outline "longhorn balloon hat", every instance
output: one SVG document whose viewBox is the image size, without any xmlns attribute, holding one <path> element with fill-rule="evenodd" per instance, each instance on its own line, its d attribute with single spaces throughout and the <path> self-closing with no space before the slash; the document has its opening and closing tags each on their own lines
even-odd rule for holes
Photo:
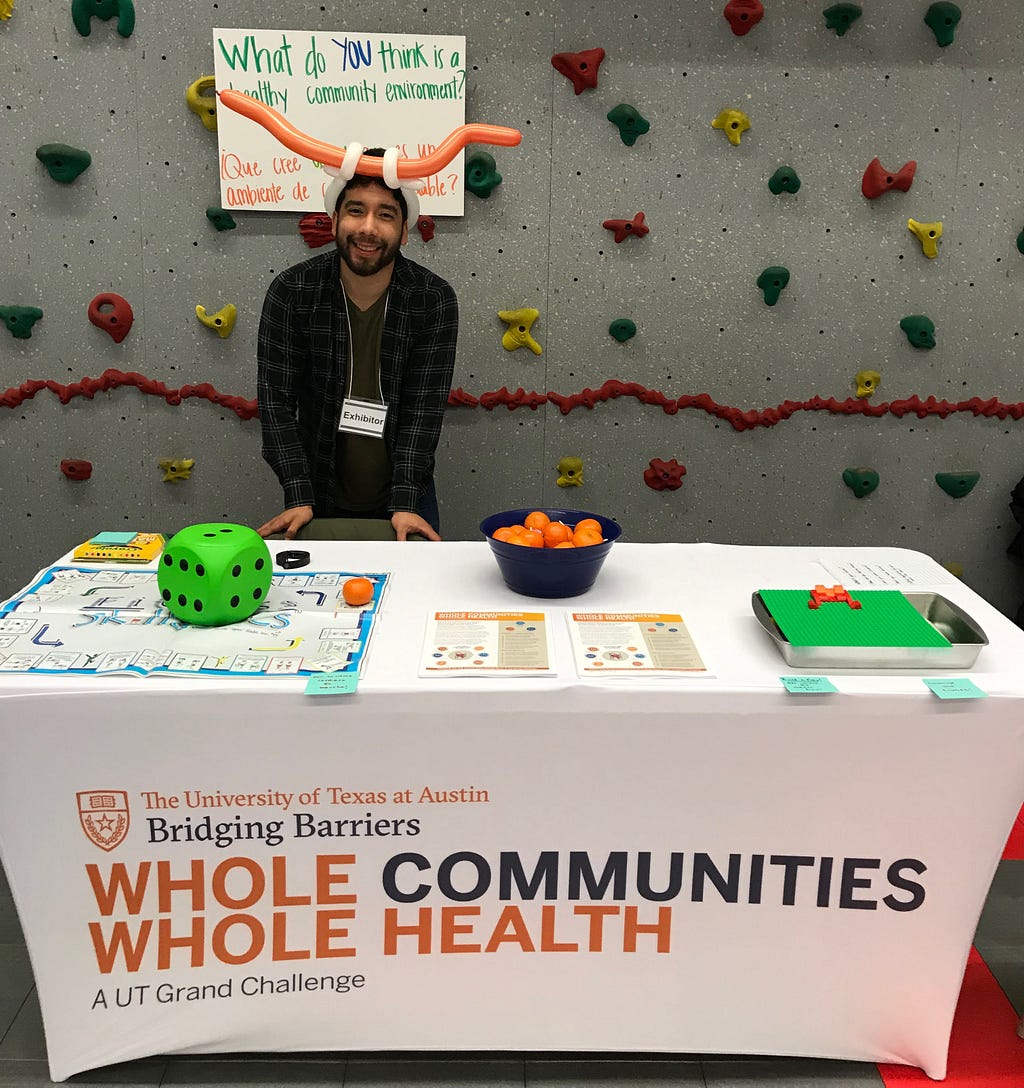
<svg viewBox="0 0 1024 1088">
<path fill-rule="evenodd" d="M 365 154 L 362 146 L 353 142 L 346 149 L 317 139 L 298 130 L 279 113 L 251 96 L 231 89 L 216 92 L 222 104 L 260 125 L 291 151 L 321 164 L 332 177 L 325 194 L 325 210 L 333 216 L 337 198 L 347 182 L 356 174 L 382 178 L 390 188 L 400 189 L 407 202 L 409 220 L 414 223 L 419 213 L 418 189 L 424 185 L 422 179 L 443 170 L 469 143 L 482 143 L 500 146 L 517 146 L 522 140 L 522 133 L 515 129 L 485 124 L 465 124 L 455 129 L 428 155 L 415 159 L 400 156 L 397 148 L 388 149 L 382 158 Z"/>
</svg>

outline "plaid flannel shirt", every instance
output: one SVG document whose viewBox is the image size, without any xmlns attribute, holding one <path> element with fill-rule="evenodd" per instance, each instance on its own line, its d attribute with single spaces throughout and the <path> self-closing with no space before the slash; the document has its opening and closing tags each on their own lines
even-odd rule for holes
<svg viewBox="0 0 1024 1088">
<path fill-rule="evenodd" d="M 286 509 L 302 505 L 324 508 L 332 503 L 335 491 L 336 435 L 346 383 L 349 354 L 348 331 L 337 250 L 333 249 L 281 272 L 268 287 L 258 333 L 257 400 L 262 430 L 262 454 L 282 483 Z M 388 411 L 384 434 L 392 465 L 391 496 L 387 511 L 414 511 L 433 473 L 434 457 L 453 376 L 458 325 L 458 305 L 453 289 L 446 281 L 399 253 L 395 260 L 381 342 L 381 389 Z"/>
</svg>

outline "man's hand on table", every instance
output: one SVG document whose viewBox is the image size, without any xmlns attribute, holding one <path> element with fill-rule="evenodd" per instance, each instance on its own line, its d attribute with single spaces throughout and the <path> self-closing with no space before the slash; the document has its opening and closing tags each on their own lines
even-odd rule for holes
<svg viewBox="0 0 1024 1088">
<path fill-rule="evenodd" d="M 284 539 L 294 539 L 299 530 L 313 519 L 313 506 L 300 506 L 288 509 L 258 528 L 258 532 L 261 537 L 275 536 L 283 533 Z"/>
<path fill-rule="evenodd" d="M 428 522 L 415 513 L 399 511 L 392 514 L 391 523 L 396 532 L 398 541 L 406 541 L 410 533 L 417 533 L 429 540 L 438 541 L 442 538 Z"/>
</svg>

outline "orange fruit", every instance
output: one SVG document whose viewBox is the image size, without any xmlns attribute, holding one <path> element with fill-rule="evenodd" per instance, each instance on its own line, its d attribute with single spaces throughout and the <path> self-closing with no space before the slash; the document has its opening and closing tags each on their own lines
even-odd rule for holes
<svg viewBox="0 0 1024 1088">
<path fill-rule="evenodd" d="M 575 548 L 575 544 L 571 541 L 567 540 L 554 545 L 554 549 L 570 549 Z"/>
<path fill-rule="evenodd" d="M 524 524 L 526 528 L 542 531 L 550 524 L 550 519 L 546 514 L 541 511 L 533 511 L 528 514 L 524 520 Z"/>
<path fill-rule="evenodd" d="M 547 526 L 543 528 L 544 541 L 546 547 L 554 547 L 562 543 L 570 541 L 572 536 L 572 530 L 567 526 L 560 522 L 549 522 Z"/>
<path fill-rule="evenodd" d="M 577 527 L 573 535 L 573 544 L 577 547 L 584 547 L 603 543 L 603 537 L 600 532 L 587 527 L 581 528 Z"/>
<path fill-rule="evenodd" d="M 354 577 L 345 581 L 342 587 L 342 595 L 347 605 L 354 606 L 362 606 L 373 600 L 374 588 L 373 582 L 364 577 Z"/>
<path fill-rule="evenodd" d="M 588 529 L 596 531 L 603 541 L 603 530 L 600 524 L 596 519 L 590 518 L 585 518 L 578 522 L 575 527 L 575 532 L 584 529 Z"/>
<path fill-rule="evenodd" d="M 527 529 L 521 535 L 519 539 L 530 547 L 539 548 L 544 548 L 544 537 L 542 532 L 532 529 Z"/>
<path fill-rule="evenodd" d="M 519 535 L 525 531 L 525 526 L 521 524 L 516 524 L 509 527 L 515 535 Z"/>
<path fill-rule="evenodd" d="M 500 527 L 492 534 L 493 539 L 504 542 L 510 541 L 515 535 L 511 527 Z"/>
</svg>

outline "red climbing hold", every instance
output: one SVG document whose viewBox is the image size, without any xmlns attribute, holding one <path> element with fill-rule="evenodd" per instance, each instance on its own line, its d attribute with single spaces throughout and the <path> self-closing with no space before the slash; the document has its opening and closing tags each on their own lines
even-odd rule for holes
<svg viewBox="0 0 1024 1088">
<path fill-rule="evenodd" d="M 650 466 L 643 474 L 644 482 L 651 488 L 655 490 L 676 490 L 682 486 L 682 478 L 686 473 L 686 468 L 674 459 L 667 461 L 655 458 L 649 462 Z"/>
<path fill-rule="evenodd" d="M 862 194 L 869 199 L 874 199 L 893 188 L 906 192 L 910 189 L 915 175 L 917 162 L 913 160 L 909 161 L 898 171 L 894 173 L 884 169 L 877 157 L 870 162 L 865 171 L 862 180 Z"/>
<path fill-rule="evenodd" d="M 508 390 L 505 386 L 498 390 L 485 393 L 480 396 L 480 405 L 487 410 L 490 411 L 502 404 L 508 405 L 512 395 Z"/>
<path fill-rule="evenodd" d="M 425 215 L 420 215 L 417 219 L 416 226 L 424 243 L 428 243 L 434 238 L 435 232 L 435 221 L 431 216 Z"/>
<path fill-rule="evenodd" d="M 598 69 L 605 56 L 605 52 L 602 47 L 578 52 L 565 52 L 552 55 L 551 62 L 556 70 L 571 80 L 576 96 L 586 89 L 595 89 L 598 84 Z"/>
<path fill-rule="evenodd" d="M 477 407 L 480 403 L 478 398 L 468 393 L 460 386 L 453 390 L 450 390 L 447 402 L 449 406 L 456 406 Z"/>
<path fill-rule="evenodd" d="M 92 471 L 92 463 L 84 460 L 69 459 L 65 459 L 60 462 L 60 471 L 69 479 L 78 481 L 90 479 Z"/>
<path fill-rule="evenodd" d="M 91 323 L 109 334 L 116 343 L 122 343 L 132 326 L 134 317 L 131 306 L 122 296 L 112 293 L 103 293 L 96 296 L 90 303 L 88 309 L 88 316 Z"/>
<path fill-rule="evenodd" d="M 744 36 L 764 17 L 764 8 L 760 0 L 729 0 L 724 9 L 723 14 L 736 36 Z"/>
<path fill-rule="evenodd" d="M 649 233 L 649 228 L 645 223 L 645 216 L 643 212 L 638 212 L 632 220 L 620 219 L 608 219 L 602 222 L 603 227 L 613 231 L 614 241 L 620 243 L 631 234 L 639 238 Z"/>
<path fill-rule="evenodd" d="M 318 248 L 334 240 L 335 235 L 332 226 L 331 217 L 322 213 L 309 213 L 301 217 L 299 224 L 299 230 L 309 248 Z"/>
</svg>

